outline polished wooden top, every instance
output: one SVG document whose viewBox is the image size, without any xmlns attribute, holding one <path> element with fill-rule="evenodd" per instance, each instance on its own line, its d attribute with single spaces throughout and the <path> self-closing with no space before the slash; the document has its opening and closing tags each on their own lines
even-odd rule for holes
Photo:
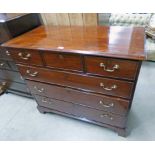
<svg viewBox="0 0 155 155">
<path fill-rule="evenodd" d="M 140 27 L 132 27 L 110 26 L 89 26 L 85 27 L 81 26 L 41 26 L 33 30 L 9 41 L 3 44 L 4 47 L 22 48 L 31 49 L 47 50 L 51 51 L 57 51 L 73 53 L 78 53 L 83 54 L 113 57 L 131 59 L 143 60 L 145 57 L 144 47 L 145 35 L 144 28 Z"/>
</svg>

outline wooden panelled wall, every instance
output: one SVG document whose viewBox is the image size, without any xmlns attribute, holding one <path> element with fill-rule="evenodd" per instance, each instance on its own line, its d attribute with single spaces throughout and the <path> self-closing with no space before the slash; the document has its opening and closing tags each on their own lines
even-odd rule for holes
<svg viewBox="0 0 155 155">
<path fill-rule="evenodd" d="M 98 25 L 98 17 L 97 13 L 42 13 L 41 16 L 45 25 Z"/>
</svg>

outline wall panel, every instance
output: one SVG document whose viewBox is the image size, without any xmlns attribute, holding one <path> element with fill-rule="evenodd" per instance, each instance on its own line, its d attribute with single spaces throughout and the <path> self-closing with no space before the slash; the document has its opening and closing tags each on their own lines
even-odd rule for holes
<svg viewBox="0 0 155 155">
<path fill-rule="evenodd" d="M 83 21 L 84 25 L 88 26 L 91 25 L 89 26 L 93 25 L 91 26 L 96 25 L 97 25 L 97 14 L 95 13 L 84 13 L 83 16 Z"/>
<path fill-rule="evenodd" d="M 43 13 L 41 14 L 44 24 L 47 25 L 97 25 L 97 14 L 95 13 L 86 13 L 88 14 L 82 13 Z"/>
<path fill-rule="evenodd" d="M 70 21 L 68 13 L 58 13 L 56 14 L 58 25 L 70 25 Z"/>
<path fill-rule="evenodd" d="M 73 25 L 83 25 L 83 17 L 82 13 L 69 13 L 70 20 L 70 24 Z"/>
<path fill-rule="evenodd" d="M 45 25 L 58 25 L 57 17 L 56 13 L 42 13 L 41 16 Z"/>
</svg>

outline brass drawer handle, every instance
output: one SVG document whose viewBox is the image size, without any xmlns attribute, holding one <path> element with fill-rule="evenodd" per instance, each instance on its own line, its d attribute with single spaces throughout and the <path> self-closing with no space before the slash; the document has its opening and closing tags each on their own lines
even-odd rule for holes
<svg viewBox="0 0 155 155">
<path fill-rule="evenodd" d="M 46 97 L 42 98 L 42 102 L 45 103 L 49 104 L 49 105 L 53 104 L 49 101 L 48 102 L 48 98 L 44 98 Z"/>
<path fill-rule="evenodd" d="M 0 65 L 2 68 L 5 64 L 6 63 L 0 63 Z"/>
<path fill-rule="evenodd" d="M 100 67 L 103 67 L 104 71 L 110 72 L 114 72 L 114 71 L 119 69 L 119 65 L 117 64 L 116 64 L 111 68 L 113 69 L 110 69 L 106 68 L 106 67 L 104 63 L 100 63 Z"/>
<path fill-rule="evenodd" d="M 101 114 L 100 117 L 103 118 L 107 118 L 111 120 L 113 120 L 113 117 L 111 115 L 107 114 Z"/>
<path fill-rule="evenodd" d="M 114 107 L 114 103 L 106 104 L 102 102 L 104 101 L 99 101 L 99 104 L 106 108 L 110 108 Z"/>
<path fill-rule="evenodd" d="M 38 74 L 38 72 L 36 71 L 32 73 L 31 72 L 30 70 L 27 70 L 26 73 L 33 77 L 36 77 Z"/>
<path fill-rule="evenodd" d="M 6 55 L 10 56 L 10 52 L 8 51 L 4 52 L 6 53 Z"/>
<path fill-rule="evenodd" d="M 34 86 L 34 89 L 41 93 L 42 92 L 44 91 L 44 88 L 39 88 L 36 86 Z"/>
<path fill-rule="evenodd" d="M 100 86 L 103 87 L 104 90 L 110 91 L 117 88 L 117 84 L 116 86 L 115 84 L 109 88 L 104 86 L 104 84 L 102 83 L 100 83 Z"/>
<path fill-rule="evenodd" d="M 0 85 L 0 95 L 3 91 L 4 93 L 5 86 L 8 84 L 6 82 L 2 82 Z"/>
<path fill-rule="evenodd" d="M 42 102 L 44 103 L 48 103 L 48 102 L 47 98 L 43 97 L 45 98 L 42 98 Z"/>
<path fill-rule="evenodd" d="M 2 82 L 1 85 L 4 86 L 8 83 L 6 82 Z"/>
<path fill-rule="evenodd" d="M 22 58 L 24 60 L 28 60 L 31 56 L 31 54 L 29 53 L 25 55 L 24 56 L 22 52 L 21 52 L 17 54 L 19 55 L 18 56 Z"/>
</svg>

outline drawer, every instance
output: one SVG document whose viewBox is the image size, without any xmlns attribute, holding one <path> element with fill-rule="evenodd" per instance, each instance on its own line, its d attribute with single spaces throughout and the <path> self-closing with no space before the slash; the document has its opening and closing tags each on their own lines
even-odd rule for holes
<svg viewBox="0 0 155 155">
<path fill-rule="evenodd" d="M 77 104 L 90 107 L 90 108 L 94 108 L 100 110 L 102 110 L 117 114 L 122 115 L 126 115 L 128 110 L 129 105 L 129 101 L 127 100 L 122 99 L 113 97 L 109 97 L 104 95 L 99 95 L 91 93 L 88 93 L 72 89 L 63 87 L 60 87 L 52 85 L 37 82 L 26 80 L 28 81 L 26 81 L 31 91 L 31 93 L 36 94 L 43 96 L 47 96 L 47 97 L 56 99 L 61 100 L 63 100 L 67 102 L 71 102 Z"/>
<path fill-rule="evenodd" d="M 0 49 L 0 58 L 2 58 L 6 60 L 12 60 L 12 59 L 9 52 L 3 48 L 1 46 Z"/>
<path fill-rule="evenodd" d="M 136 74 L 138 70 L 139 62 L 137 61 L 133 61 L 120 59 L 106 58 L 96 57 L 86 56 L 85 58 L 85 62 L 87 74 L 88 73 L 103 76 L 111 77 L 115 78 L 119 78 L 131 80 L 135 80 Z"/>
<path fill-rule="evenodd" d="M 19 72 L 10 71 L 6 70 L 0 70 L 0 78 L 3 79 L 10 81 L 20 82 L 21 83 L 25 83 L 25 82 Z"/>
<path fill-rule="evenodd" d="M 11 69 L 8 64 L 7 61 L 1 60 L 0 61 L 0 69 Z"/>
<path fill-rule="evenodd" d="M 29 67 L 22 65 L 17 65 L 20 67 L 18 67 L 21 73 L 26 79 L 30 79 L 44 82 L 48 82 L 48 83 L 61 85 L 79 89 L 82 90 L 104 94 L 121 97 L 129 99 L 131 96 L 133 88 L 133 84 L 134 83 L 125 81 L 110 79 L 106 78 L 102 78 L 90 76 L 88 76 L 84 74 L 78 74 L 66 72 L 58 71 L 51 70 L 33 67 Z"/>
<path fill-rule="evenodd" d="M 8 63 L 12 70 L 17 71 L 18 71 L 18 69 L 16 65 L 13 61 L 8 61 Z"/>
<path fill-rule="evenodd" d="M 9 50 L 8 50 L 11 55 L 11 56 L 15 62 L 16 63 L 20 63 L 24 64 L 33 65 L 42 66 L 42 64 L 43 66 L 42 61 L 39 51 L 35 50 L 31 50 L 17 49 L 11 49 Z"/>
<path fill-rule="evenodd" d="M 87 107 L 81 106 L 74 104 L 62 101 L 49 98 L 36 95 L 35 97 L 37 101 L 40 106 L 49 108 L 58 111 L 72 115 L 80 119 L 85 120 L 93 121 L 98 122 L 115 126 L 123 128 L 125 127 L 126 119 L 127 118 L 123 117 L 106 112 L 100 111 L 101 110 L 91 109 Z"/>
<path fill-rule="evenodd" d="M 19 83 L 15 82 L 10 82 L 9 84 L 9 88 L 7 89 L 9 89 L 22 92 L 25 93 L 30 93 L 29 89 L 28 89 L 26 84 Z"/>
<path fill-rule="evenodd" d="M 5 80 L 6 86 L 7 89 L 11 90 L 18 91 L 26 93 L 30 93 L 29 89 L 27 88 L 26 84 L 16 82 L 12 81 Z M 3 81 L 4 83 L 4 80 L 0 79 L 0 85 L 1 85 Z"/>
<path fill-rule="evenodd" d="M 77 55 L 67 54 L 60 54 L 48 52 L 44 52 L 43 54 L 45 62 L 45 65 L 48 67 L 63 69 L 69 70 L 82 71 L 83 71 L 82 61 L 81 56 Z"/>
</svg>

